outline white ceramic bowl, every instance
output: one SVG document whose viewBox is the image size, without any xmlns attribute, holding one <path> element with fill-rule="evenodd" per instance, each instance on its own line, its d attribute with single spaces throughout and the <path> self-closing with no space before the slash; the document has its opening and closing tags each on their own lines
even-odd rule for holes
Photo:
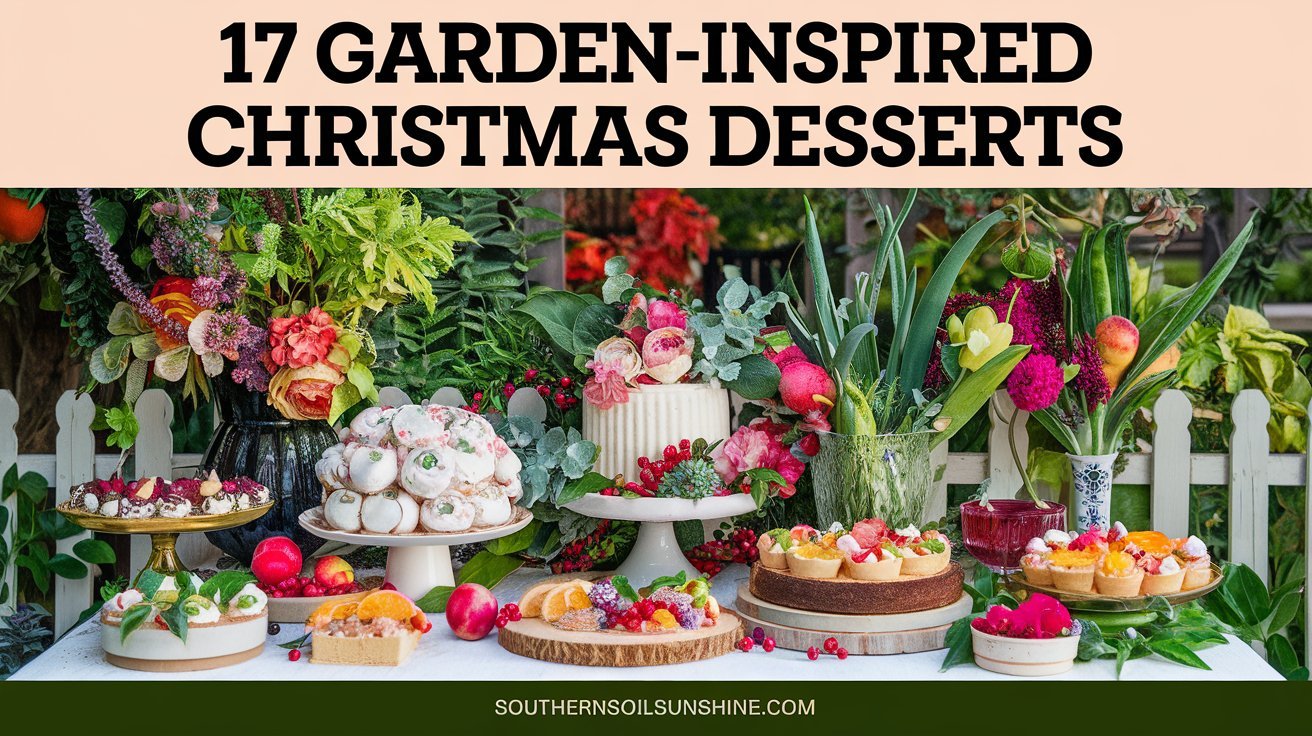
<svg viewBox="0 0 1312 736">
<path fill-rule="evenodd" d="M 972 628 L 973 649 L 976 664 L 983 669 L 1002 674 L 1017 676 L 1040 676 L 1060 674 L 1071 669 L 1078 650 L 1079 637 L 1074 635 L 1049 639 L 1017 639 L 988 634 Z"/>
</svg>

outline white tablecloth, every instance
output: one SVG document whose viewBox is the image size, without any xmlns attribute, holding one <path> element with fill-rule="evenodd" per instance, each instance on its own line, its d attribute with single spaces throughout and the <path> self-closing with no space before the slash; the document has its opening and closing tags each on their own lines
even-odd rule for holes
<svg viewBox="0 0 1312 736">
<path fill-rule="evenodd" d="M 194 673 L 149 673 L 124 670 L 104 662 L 100 646 L 100 625 L 94 619 L 76 628 L 11 678 L 16 681 L 57 680 L 333 680 L 600 680 L 616 678 L 615 669 L 561 665 L 513 655 L 498 646 L 495 633 L 478 642 L 461 641 L 452 634 L 440 614 L 434 617 L 434 629 L 422 638 L 418 651 L 403 666 L 392 668 L 311 665 L 305 656 L 300 662 L 289 662 L 286 650 L 272 645 L 297 638 L 301 627 L 286 624 L 258 658 L 230 667 Z M 827 678 L 849 680 L 1016 680 L 965 664 L 939 674 L 944 651 L 886 656 L 853 656 L 844 661 L 828 655 L 813 663 L 803 653 L 778 649 L 768 654 L 757 648 L 750 654 L 735 652 L 712 660 L 669 666 L 624 669 L 625 680 L 775 680 Z M 1153 656 L 1126 663 L 1122 680 L 1281 680 L 1278 674 L 1252 649 L 1233 637 L 1229 644 L 1201 650 L 1200 655 L 1213 669 L 1204 671 L 1174 664 Z M 542 570 L 519 570 L 500 584 L 494 591 L 502 602 L 517 600 L 524 590 L 543 576 Z M 1109 680 L 1115 677 L 1113 660 L 1079 663 L 1065 675 L 1035 679 Z M 734 564 L 714 579 L 714 591 L 722 602 L 730 604 L 747 568 Z"/>
</svg>

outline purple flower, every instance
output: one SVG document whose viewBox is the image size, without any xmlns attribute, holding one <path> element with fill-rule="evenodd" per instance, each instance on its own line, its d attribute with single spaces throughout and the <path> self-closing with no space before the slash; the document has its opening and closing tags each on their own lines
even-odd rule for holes
<svg viewBox="0 0 1312 736">
<path fill-rule="evenodd" d="M 1106 403 L 1110 397 L 1111 390 L 1102 367 L 1102 362 L 1094 337 L 1089 335 L 1076 336 L 1074 347 L 1067 362 L 1080 366 L 1080 370 L 1071 382 L 1072 388 L 1082 392 L 1086 398 L 1088 411 L 1091 411 L 1099 405 Z"/>
<path fill-rule="evenodd" d="M 250 325 L 245 331 L 238 347 L 238 355 L 235 366 L 229 374 L 233 381 L 253 391 L 260 392 L 267 391 L 271 376 L 263 360 L 263 355 L 267 348 L 268 330 Z"/>
<path fill-rule="evenodd" d="M 1039 353 L 1030 353 L 1012 370 L 1007 382 L 1007 392 L 1017 407 L 1023 411 L 1032 412 L 1043 410 L 1053 405 L 1058 399 L 1065 383 L 1063 370 L 1057 360 L 1050 355 Z"/>
</svg>

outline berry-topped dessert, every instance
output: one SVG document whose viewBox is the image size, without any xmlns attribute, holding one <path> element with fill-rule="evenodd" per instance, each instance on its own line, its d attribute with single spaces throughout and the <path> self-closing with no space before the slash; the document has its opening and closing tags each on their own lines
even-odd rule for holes
<svg viewBox="0 0 1312 736">
<path fill-rule="evenodd" d="M 720 615 L 720 605 L 710 593 L 710 582 L 704 577 L 689 580 L 681 571 L 678 575 L 658 578 L 647 588 L 635 590 L 624 576 L 617 575 L 594 582 L 583 580 L 542 583 L 528 590 L 519 602 L 518 613 L 525 617 L 542 619 L 556 628 L 569 631 L 611 631 L 633 633 L 658 633 L 714 627 Z"/>
<path fill-rule="evenodd" d="M 269 489 L 245 476 L 222 481 L 212 470 L 204 479 L 189 478 L 169 481 L 159 477 L 150 477 L 127 481 L 117 475 L 107 480 L 98 480 L 75 487 L 70 494 L 68 509 L 107 517 L 130 519 L 166 518 L 177 519 L 195 516 L 220 515 L 269 505 L 272 501 Z"/>
<path fill-rule="evenodd" d="M 377 590 L 353 594 L 345 598 L 327 602 L 314 611 L 306 622 L 306 633 L 310 636 L 312 649 L 311 661 L 315 663 L 395 666 L 402 664 L 417 647 L 420 636 L 431 629 L 432 625 L 426 616 L 408 597 L 396 590 Z"/>
<path fill-rule="evenodd" d="M 962 597 L 962 573 L 960 567 L 951 563 L 951 544 L 946 536 L 936 530 L 922 531 L 913 526 L 893 530 L 882 519 L 864 519 L 848 529 L 837 523 L 823 532 L 807 525 L 767 531 L 758 538 L 759 562 L 752 567 L 750 589 L 757 598 L 799 610 L 860 614 L 879 614 L 921 611 L 951 605 Z"/>
<path fill-rule="evenodd" d="M 363 410 L 342 433 L 342 442 L 326 450 L 315 469 L 324 488 L 323 521 L 330 529 L 377 534 L 452 533 L 503 526 L 513 521 L 518 513 L 513 504 L 523 494 L 519 476 L 522 464 L 485 418 L 463 409 L 437 405 L 409 405 L 398 407 L 376 407 Z"/>
<path fill-rule="evenodd" d="M 1158 531 L 1128 531 L 1123 524 L 1117 522 L 1106 532 L 1096 526 L 1077 536 L 1054 530 L 1029 542 L 1020 564 L 1027 583 L 1071 593 L 1097 593 L 1104 596 L 1122 598 L 1152 595 L 1168 595 L 1205 586 L 1212 581 L 1211 560 L 1205 545 L 1195 537 L 1173 540 Z"/>
</svg>

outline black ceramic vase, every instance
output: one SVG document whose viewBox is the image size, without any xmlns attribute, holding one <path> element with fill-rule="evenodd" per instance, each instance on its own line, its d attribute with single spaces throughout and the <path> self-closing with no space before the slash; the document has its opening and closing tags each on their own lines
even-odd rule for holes
<svg viewBox="0 0 1312 736">
<path fill-rule="evenodd" d="M 223 552 L 249 566 L 256 544 L 270 536 L 283 535 L 293 538 L 307 559 L 324 541 L 305 531 L 296 521 L 300 513 L 321 503 L 321 486 L 315 475 L 315 465 L 325 449 L 337 443 L 337 435 L 326 421 L 295 421 L 286 419 L 267 403 L 267 395 L 249 390 L 234 383 L 225 374 L 211 382 L 220 416 L 213 438 L 205 453 L 202 465 L 205 473 L 214 468 L 221 478 L 247 476 L 268 487 L 277 503 L 265 516 L 239 527 L 207 533 L 207 538 Z"/>
</svg>

